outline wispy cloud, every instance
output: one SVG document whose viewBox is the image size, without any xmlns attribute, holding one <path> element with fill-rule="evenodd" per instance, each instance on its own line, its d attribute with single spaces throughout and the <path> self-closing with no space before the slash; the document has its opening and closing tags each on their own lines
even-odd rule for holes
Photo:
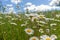
<svg viewBox="0 0 60 40">
<path fill-rule="evenodd" d="M 21 0 L 11 0 L 11 2 L 17 4 L 21 2 Z"/>
<path fill-rule="evenodd" d="M 52 0 L 50 3 L 51 6 L 60 6 L 60 0 Z"/>
<path fill-rule="evenodd" d="M 47 5 L 42 4 L 38 6 L 35 5 L 31 3 L 25 3 L 30 5 L 26 5 L 25 9 L 24 7 L 24 10 L 28 9 L 29 11 L 33 10 L 31 11 L 43 11 L 54 10 L 60 8 L 60 7 Z"/>
</svg>

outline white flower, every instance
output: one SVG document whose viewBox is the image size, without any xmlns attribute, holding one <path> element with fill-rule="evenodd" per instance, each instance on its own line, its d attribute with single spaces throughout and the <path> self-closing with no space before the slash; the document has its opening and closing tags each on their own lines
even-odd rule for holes
<svg viewBox="0 0 60 40">
<path fill-rule="evenodd" d="M 13 3 L 17 4 L 22 1 L 20 0 L 11 0 L 12 4 Z"/>
<path fill-rule="evenodd" d="M 19 18 L 20 18 L 20 15 L 15 15 Z"/>
<path fill-rule="evenodd" d="M 28 40 L 39 40 L 38 37 L 34 37 L 36 36 L 32 37 Z"/>
<path fill-rule="evenodd" d="M 12 22 L 9 24 L 16 25 L 18 25 L 16 23 Z"/>
<path fill-rule="evenodd" d="M 45 15 L 39 15 L 38 17 L 41 19 L 45 19 Z"/>
<path fill-rule="evenodd" d="M 0 25 L 2 25 L 6 23 L 0 22 Z"/>
<path fill-rule="evenodd" d="M 26 26 L 26 24 L 21 24 L 21 27 Z"/>
<path fill-rule="evenodd" d="M 32 21 L 39 19 L 36 17 L 32 17 L 31 21 L 34 22 Z"/>
<path fill-rule="evenodd" d="M 45 18 L 45 21 L 49 22 L 50 19 L 49 18 Z"/>
<path fill-rule="evenodd" d="M 0 17 L 1 20 L 3 18 L 1 17 Z"/>
<path fill-rule="evenodd" d="M 28 17 L 37 17 L 39 15 L 37 14 L 32 13 L 28 14 L 24 14 Z"/>
<path fill-rule="evenodd" d="M 60 20 L 55 19 L 54 21 L 60 22 Z"/>
<path fill-rule="evenodd" d="M 51 31 L 49 29 L 45 29 L 47 30 L 45 31 L 49 33 Z"/>
<path fill-rule="evenodd" d="M 60 16 L 60 14 L 57 14 L 56 17 L 59 18 Z"/>
<path fill-rule="evenodd" d="M 26 28 L 24 31 L 28 34 L 30 35 L 34 33 L 34 32 L 35 31 L 30 28 Z"/>
<path fill-rule="evenodd" d="M 6 18 L 11 18 L 13 17 L 8 15 L 6 16 L 4 17 Z"/>
<path fill-rule="evenodd" d="M 30 13 L 32 14 L 24 14 L 30 19 L 32 20 L 30 21 L 35 21 L 33 20 L 38 19 L 38 14 Z"/>
<path fill-rule="evenodd" d="M 52 36 L 51 34 L 51 38 L 53 38 L 57 39 L 57 36 L 53 34 Z"/>
<path fill-rule="evenodd" d="M 39 37 L 42 39 L 40 40 L 53 40 L 57 39 L 57 36 L 55 35 L 47 36 L 49 35 L 43 35 Z"/>
<path fill-rule="evenodd" d="M 56 31 L 56 29 L 52 29 L 55 31 Z"/>
<path fill-rule="evenodd" d="M 56 20 L 53 18 L 49 18 L 49 20 L 54 20 L 52 21 Z"/>
<path fill-rule="evenodd" d="M 44 33 L 43 28 L 42 30 L 40 27 L 39 32 Z"/>
<path fill-rule="evenodd" d="M 48 24 L 46 22 L 42 21 L 40 21 L 40 23 L 44 24 Z"/>
<path fill-rule="evenodd" d="M 57 24 L 56 23 L 52 23 L 52 24 L 49 25 L 51 26 L 56 26 Z"/>
<path fill-rule="evenodd" d="M 13 18 L 10 20 L 19 20 L 17 18 Z"/>
</svg>

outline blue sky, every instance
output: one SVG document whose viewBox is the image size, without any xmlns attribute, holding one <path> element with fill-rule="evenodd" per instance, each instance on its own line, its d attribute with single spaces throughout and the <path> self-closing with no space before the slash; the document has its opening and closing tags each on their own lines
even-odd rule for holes
<svg viewBox="0 0 60 40">
<path fill-rule="evenodd" d="M 36 5 L 44 4 L 48 4 L 51 0 L 50 1 L 48 0 L 42 0 L 44 1 L 40 0 L 21 0 L 21 3 L 19 3 L 23 5 L 26 4 L 28 2 L 30 2 Z M 1 0 L 5 6 L 5 4 L 11 4 L 11 0 Z"/>
<path fill-rule="evenodd" d="M 32 5 L 34 5 L 38 7 L 38 6 L 43 4 L 43 6 L 47 7 L 45 6 L 50 5 L 48 4 L 53 0 L 21 0 L 20 4 L 19 2 L 20 10 L 23 11 L 24 11 L 24 6 L 25 8 L 26 3 L 32 3 Z M 8 4 L 12 4 L 15 11 L 18 10 L 16 8 L 16 4 L 12 3 L 11 0 L 0 0 L 1 1 L 2 1 L 3 6 L 6 6 Z M 49 7 L 51 6 L 47 6 Z"/>
</svg>

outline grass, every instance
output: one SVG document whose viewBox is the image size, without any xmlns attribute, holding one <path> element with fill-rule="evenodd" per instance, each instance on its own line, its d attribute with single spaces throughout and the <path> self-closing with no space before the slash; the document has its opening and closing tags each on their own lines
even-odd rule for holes
<svg viewBox="0 0 60 40">
<path fill-rule="evenodd" d="M 0 40 L 29 40 L 30 37 L 32 37 L 32 36 L 37 36 L 37 37 L 40 37 L 41 35 L 47 34 L 47 35 L 52 35 L 53 34 L 57 35 L 58 38 L 56 40 L 60 40 L 60 22 L 57 22 L 57 21 L 49 21 L 49 22 L 47 22 L 48 23 L 47 25 L 46 24 L 42 24 L 44 26 L 40 27 L 40 26 L 37 26 L 37 23 L 36 22 L 32 22 L 24 14 L 19 14 L 19 16 L 15 16 L 18 15 L 18 14 L 0 14 Z M 24 32 L 25 28 L 32 28 L 35 31 L 33 35 L 27 35 L 25 32 L 25 31 Z M 44 15 L 46 15 L 46 17 L 48 17 L 48 18 L 54 18 L 60 20 L 60 18 L 57 18 L 55 16 L 53 16 L 52 12 L 46 12 Z M 44 33 L 41 33 L 38 31 L 38 29 L 43 28 L 44 29 Z M 50 26 L 51 23 L 56 23 L 57 25 L 55 27 L 52 27 L 52 28 Z M 21 24 L 25 24 L 27 22 L 28 24 L 26 26 L 21 27 Z M 48 33 L 46 31 L 47 28 L 49 28 L 50 29 L 50 33 Z M 16 23 L 17 25 L 14 24 L 11 24 L 11 22 Z M 57 12 L 55 12 L 56 14 L 60 14 L 60 12 L 57 13 Z M 12 18 L 16 18 L 13 21 Z M 37 28 L 33 28 L 33 27 L 36 27 L 37 26 Z M 7 16 L 11 16 L 11 17 L 7 17 Z M 56 30 L 53 30 L 53 29 L 56 29 Z M 20 16 L 20 17 L 19 16 Z"/>
</svg>

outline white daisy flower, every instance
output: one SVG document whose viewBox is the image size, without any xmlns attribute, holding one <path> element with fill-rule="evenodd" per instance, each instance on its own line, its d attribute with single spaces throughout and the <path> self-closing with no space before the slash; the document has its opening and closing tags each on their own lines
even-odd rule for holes
<svg viewBox="0 0 60 40">
<path fill-rule="evenodd" d="M 32 20 L 30 21 L 35 21 L 33 20 L 38 19 L 38 14 L 30 13 L 32 14 L 24 14 L 28 17 L 30 17 L 28 18 Z"/>
<path fill-rule="evenodd" d="M 55 31 L 56 31 L 56 29 L 52 29 Z"/>
<path fill-rule="evenodd" d="M 51 34 L 51 38 L 53 38 L 57 39 L 57 36 L 53 34 L 52 36 Z"/>
<path fill-rule="evenodd" d="M 4 17 L 6 18 L 12 18 L 12 16 L 8 16 L 10 15 L 6 16 Z"/>
<path fill-rule="evenodd" d="M 44 33 L 43 28 L 42 30 L 40 27 L 39 32 Z"/>
<path fill-rule="evenodd" d="M 24 31 L 29 35 L 33 34 L 34 32 L 35 31 L 30 28 L 26 28 Z"/>
<path fill-rule="evenodd" d="M 49 34 L 50 30 L 51 29 L 46 29 L 46 33 L 47 31 Z"/>
<path fill-rule="evenodd" d="M 0 22 L 0 25 L 2 25 L 6 23 Z"/>
<path fill-rule="evenodd" d="M 56 20 L 53 18 L 49 18 L 49 20 L 54 20 L 52 21 Z"/>
<path fill-rule="evenodd" d="M 53 23 L 49 25 L 52 26 L 50 27 L 58 25 L 55 23 Z"/>
<path fill-rule="evenodd" d="M 45 19 L 45 15 L 39 15 L 38 17 L 41 19 Z"/>
<path fill-rule="evenodd" d="M 49 35 L 43 35 L 39 37 L 42 39 L 40 40 L 53 40 L 57 39 L 57 36 L 55 35 L 47 36 Z"/>
<path fill-rule="evenodd" d="M 21 27 L 26 26 L 26 24 L 21 24 Z"/>
<path fill-rule="evenodd" d="M 37 17 L 39 15 L 37 14 L 32 13 L 30 14 L 24 14 L 28 17 Z"/>
<path fill-rule="evenodd" d="M 1 20 L 3 18 L 1 17 L 0 17 Z"/>
<path fill-rule="evenodd" d="M 36 36 L 32 37 L 28 40 L 39 40 L 38 37 L 34 37 Z"/>
<path fill-rule="evenodd" d="M 60 16 L 60 14 L 57 14 L 56 17 L 59 18 Z"/>
<path fill-rule="evenodd" d="M 36 17 L 32 17 L 31 21 L 34 22 L 32 21 L 39 19 Z"/>
<path fill-rule="evenodd" d="M 10 20 L 19 20 L 17 18 L 13 18 Z"/>
<path fill-rule="evenodd" d="M 12 22 L 9 24 L 16 25 L 18 25 L 16 23 Z"/>
<path fill-rule="evenodd" d="M 45 18 L 45 21 L 49 22 L 49 18 Z"/>
<path fill-rule="evenodd" d="M 40 23 L 44 24 L 48 24 L 46 22 L 42 21 L 40 21 Z"/>
<path fill-rule="evenodd" d="M 55 21 L 60 22 L 60 20 L 55 19 Z"/>
<path fill-rule="evenodd" d="M 22 16 L 19 15 L 15 15 L 19 18 Z"/>
<path fill-rule="evenodd" d="M 13 3 L 17 4 L 22 1 L 20 0 L 11 0 L 12 4 Z"/>
</svg>

